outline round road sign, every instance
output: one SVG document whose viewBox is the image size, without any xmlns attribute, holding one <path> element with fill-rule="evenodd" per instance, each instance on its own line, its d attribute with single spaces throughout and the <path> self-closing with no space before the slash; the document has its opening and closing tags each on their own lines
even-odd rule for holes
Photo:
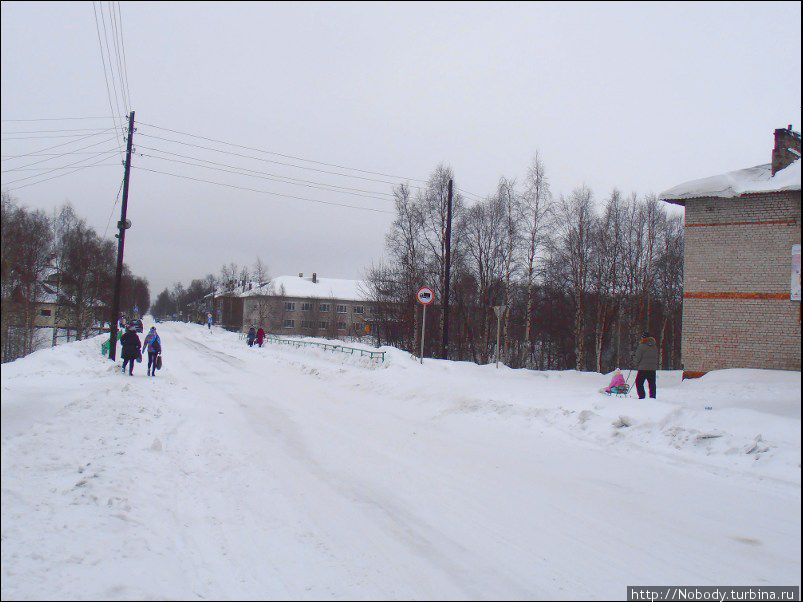
<svg viewBox="0 0 803 602">
<path fill-rule="evenodd" d="M 432 289 L 428 287 L 424 286 L 418 290 L 416 295 L 417 301 L 423 305 L 427 305 L 431 304 L 434 300 L 435 295 Z"/>
</svg>

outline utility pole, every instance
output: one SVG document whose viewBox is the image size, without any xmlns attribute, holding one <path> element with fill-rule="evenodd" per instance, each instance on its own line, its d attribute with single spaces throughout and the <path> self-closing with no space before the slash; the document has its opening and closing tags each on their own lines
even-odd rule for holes
<svg viewBox="0 0 803 602">
<path fill-rule="evenodd" d="M 448 183 L 448 195 L 447 218 L 445 237 L 445 271 L 443 287 L 443 304 L 442 359 L 448 359 L 449 329 L 449 311 L 450 289 L 451 246 L 452 209 L 453 199 L 453 181 L 451 178 Z"/>
<path fill-rule="evenodd" d="M 115 361 L 116 355 L 117 335 L 123 266 L 125 234 L 130 225 L 127 219 L 127 209 L 130 174 L 135 112 L 131 110 L 129 117 L 129 122 L 122 199 L 121 218 L 118 224 L 118 248 L 113 300 L 110 321 L 110 333 L 109 360 Z"/>
</svg>

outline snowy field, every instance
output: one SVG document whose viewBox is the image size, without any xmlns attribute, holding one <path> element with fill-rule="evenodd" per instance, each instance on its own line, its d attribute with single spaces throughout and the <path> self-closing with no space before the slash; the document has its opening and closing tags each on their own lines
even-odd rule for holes
<svg viewBox="0 0 803 602">
<path fill-rule="evenodd" d="M 659 373 L 659 402 L 606 397 L 597 392 L 609 379 L 598 374 L 530 371 L 430 360 L 421 366 L 406 353 L 389 349 L 384 363 L 324 351 L 273 344 L 249 349 L 237 334 L 185 324 L 159 324 L 164 347 L 164 368 L 155 379 L 145 377 L 145 364 L 138 364 L 132 379 L 99 355 L 100 338 L 47 349 L 2 367 L 2 599 L 624 599 L 626 585 L 686 584 L 800 585 L 801 569 L 800 373 L 737 370 L 713 373 L 700 380 L 681 382 L 679 373 Z"/>
</svg>

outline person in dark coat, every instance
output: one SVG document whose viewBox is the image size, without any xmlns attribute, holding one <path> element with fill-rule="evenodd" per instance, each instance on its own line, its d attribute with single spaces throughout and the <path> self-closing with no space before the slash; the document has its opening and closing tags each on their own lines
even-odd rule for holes
<svg viewBox="0 0 803 602">
<path fill-rule="evenodd" d="M 256 337 L 256 330 L 254 326 L 251 326 L 247 334 L 247 343 L 249 347 L 253 347 L 254 341 Z"/>
<path fill-rule="evenodd" d="M 265 330 L 261 327 L 257 330 L 256 335 L 256 341 L 259 347 L 262 347 L 265 335 Z"/>
<path fill-rule="evenodd" d="M 123 360 L 122 372 L 125 373 L 127 364 L 129 367 L 129 375 L 133 375 L 134 362 L 141 357 L 141 342 L 133 326 L 129 325 L 125 334 L 124 333 L 120 340 L 122 347 L 122 356 Z"/>
<path fill-rule="evenodd" d="M 634 357 L 635 368 L 638 370 L 635 382 L 639 399 L 645 399 L 645 392 L 644 383 L 646 379 L 649 386 L 649 390 L 650 398 L 655 399 L 657 394 L 656 381 L 656 372 L 658 368 L 659 358 L 659 350 L 655 339 L 651 336 L 649 332 L 645 331 L 635 352 Z"/>
</svg>

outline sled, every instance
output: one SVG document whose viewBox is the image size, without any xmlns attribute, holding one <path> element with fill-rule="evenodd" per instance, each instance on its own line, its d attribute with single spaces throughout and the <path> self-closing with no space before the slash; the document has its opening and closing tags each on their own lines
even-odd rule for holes
<svg viewBox="0 0 803 602">
<path fill-rule="evenodd" d="M 630 386 L 626 384 L 612 387 L 610 391 L 603 391 L 606 395 L 613 396 L 618 396 L 623 397 L 628 395 L 630 391 Z"/>
<path fill-rule="evenodd" d="M 162 366 L 162 357 L 160 353 L 156 358 L 155 367 L 157 370 L 161 370 Z"/>
</svg>

